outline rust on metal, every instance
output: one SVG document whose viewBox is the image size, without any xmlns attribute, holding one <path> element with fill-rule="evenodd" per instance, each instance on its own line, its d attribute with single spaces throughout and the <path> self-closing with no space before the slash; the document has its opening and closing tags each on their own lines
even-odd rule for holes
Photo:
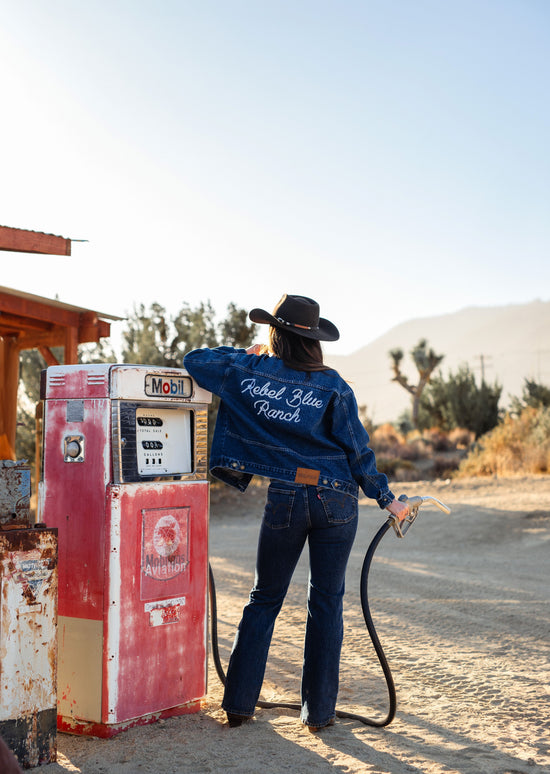
<svg viewBox="0 0 550 774">
<path fill-rule="evenodd" d="M 26 529 L 0 531 L 0 735 L 14 753 L 22 766 L 28 768 L 55 761 L 57 744 L 56 728 L 57 632 L 57 529 Z"/>
<path fill-rule="evenodd" d="M 0 460 L 0 529 L 26 526 L 30 526 L 30 492 L 31 486 L 30 467 L 24 463 L 7 460 Z"/>
</svg>

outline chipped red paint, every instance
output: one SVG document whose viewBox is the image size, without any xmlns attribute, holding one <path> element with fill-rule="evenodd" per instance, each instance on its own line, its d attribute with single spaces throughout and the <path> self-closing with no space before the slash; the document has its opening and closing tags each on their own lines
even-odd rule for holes
<svg viewBox="0 0 550 774">
<path fill-rule="evenodd" d="M 57 723 L 58 730 L 67 733 L 90 736 L 101 738 L 111 738 L 122 732 L 132 728 L 150 724 L 160 720 L 183 715 L 195 713 L 200 710 L 201 702 L 197 700 L 162 712 L 153 713 L 119 723 L 107 725 L 99 723 L 88 723 L 82 720 L 74 721 L 70 720 L 58 714 Z"/>
</svg>

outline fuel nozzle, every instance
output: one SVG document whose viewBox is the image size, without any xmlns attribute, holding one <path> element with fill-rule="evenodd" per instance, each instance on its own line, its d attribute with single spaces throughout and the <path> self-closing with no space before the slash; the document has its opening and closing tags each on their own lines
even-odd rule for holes
<svg viewBox="0 0 550 774">
<path fill-rule="evenodd" d="M 389 520 L 398 538 L 403 538 L 416 518 L 420 508 L 425 503 L 432 503 L 437 506 L 440 510 L 447 514 L 451 514 L 451 509 L 441 501 L 431 496 L 414 496 L 409 498 L 404 493 L 397 498 L 402 502 L 406 502 L 409 506 L 409 514 L 405 519 L 401 520 L 392 514 L 390 515 Z"/>
</svg>

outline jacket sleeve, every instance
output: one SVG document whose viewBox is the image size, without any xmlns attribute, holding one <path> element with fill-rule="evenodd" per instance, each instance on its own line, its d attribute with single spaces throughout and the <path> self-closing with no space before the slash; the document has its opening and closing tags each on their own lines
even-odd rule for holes
<svg viewBox="0 0 550 774">
<path fill-rule="evenodd" d="M 367 497 L 375 499 L 382 510 L 396 498 L 389 488 L 387 476 L 377 470 L 374 451 L 369 446 L 369 436 L 359 419 L 357 403 L 353 393 L 349 388 L 344 394 L 340 395 L 336 402 L 333 420 L 333 430 L 347 456 L 352 475 Z"/>
<path fill-rule="evenodd" d="M 225 376 L 228 367 L 233 364 L 236 358 L 246 354 L 246 350 L 223 346 L 211 349 L 205 348 L 194 350 L 185 355 L 183 363 L 184 367 L 202 388 L 206 389 L 215 394 L 220 396 Z"/>
</svg>

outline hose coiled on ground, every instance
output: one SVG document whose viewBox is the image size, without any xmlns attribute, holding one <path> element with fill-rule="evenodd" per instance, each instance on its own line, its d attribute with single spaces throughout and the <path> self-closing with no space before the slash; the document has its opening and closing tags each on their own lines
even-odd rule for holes
<svg viewBox="0 0 550 774">
<path fill-rule="evenodd" d="M 364 618 L 369 634 L 385 677 L 389 698 L 389 709 L 385 718 L 378 720 L 337 709 L 336 713 L 337 717 L 356 720 L 366 725 L 377 727 L 384 727 L 390 724 L 395 716 L 397 703 L 395 686 L 389 665 L 385 655 L 374 625 L 368 602 L 368 579 L 373 556 L 380 542 L 392 524 L 392 520 L 388 519 L 378 531 L 369 546 L 363 562 L 360 584 L 361 605 Z M 220 660 L 217 629 L 217 607 L 215 585 L 212 568 L 209 563 L 209 586 L 212 654 L 218 676 L 224 686 L 226 681 L 225 673 Z M 257 706 L 261 708 L 283 708 L 301 711 L 301 704 L 295 703 L 258 701 Z"/>
</svg>

